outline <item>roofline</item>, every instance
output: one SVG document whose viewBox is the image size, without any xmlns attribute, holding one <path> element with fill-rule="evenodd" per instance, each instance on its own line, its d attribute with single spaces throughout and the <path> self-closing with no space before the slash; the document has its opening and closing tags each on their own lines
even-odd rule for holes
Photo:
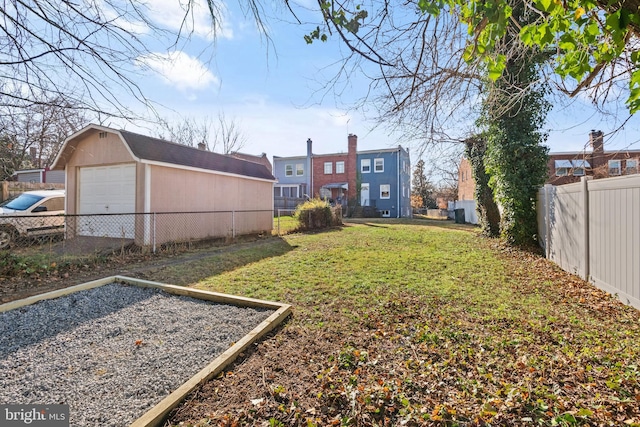
<svg viewBox="0 0 640 427">
<path fill-rule="evenodd" d="M 94 124 L 90 124 L 77 131 L 70 136 L 66 138 L 59 151 L 54 161 L 51 165 L 51 169 L 55 169 L 59 160 L 63 153 L 69 141 L 77 137 L 91 129 L 99 131 L 110 132 L 117 134 L 121 141 L 124 145 L 131 156 L 135 161 L 142 161 L 136 156 L 135 156 L 125 139 L 118 129 L 116 129 Z"/>
<path fill-rule="evenodd" d="M 24 173 L 42 172 L 46 170 L 45 168 L 39 168 L 35 169 L 23 169 L 14 171 L 13 174 Z"/>
<path fill-rule="evenodd" d="M 140 159 L 140 163 L 171 168 L 185 170 L 194 171 L 226 176 L 237 177 L 252 180 L 266 182 L 276 182 L 278 179 L 270 179 L 254 177 L 246 175 L 224 172 L 211 169 L 201 168 L 158 161 L 145 159 Z"/>
<path fill-rule="evenodd" d="M 405 150 L 401 148 L 403 147 L 397 147 L 395 148 L 383 149 L 371 150 L 357 151 L 356 154 L 363 154 L 384 153 L 393 153 L 398 152 L 402 149 L 402 151 L 407 151 Z"/>
<path fill-rule="evenodd" d="M 254 177 L 246 175 L 230 173 L 211 169 L 199 168 L 173 163 L 163 162 L 140 158 L 135 156 L 124 136 L 122 135 L 121 130 L 111 128 L 99 125 L 90 124 L 68 137 L 63 144 L 55 160 L 52 164 L 52 167 L 55 167 L 68 142 L 74 138 L 77 137 L 91 129 L 102 131 L 115 133 L 126 148 L 129 154 L 134 161 L 146 164 L 168 167 L 177 169 L 197 171 L 220 175 L 244 178 L 246 179 L 267 182 L 276 182 L 275 176 L 273 180 L 270 179 Z M 163 140 L 159 138 L 154 138 L 155 139 L 168 143 L 176 145 L 182 145 L 169 141 Z M 248 160 L 237 159 L 242 161 L 251 162 Z M 144 136 L 148 138 L 153 138 L 153 137 Z"/>
<path fill-rule="evenodd" d="M 379 153 L 391 153 L 400 151 L 409 152 L 405 148 L 399 145 L 394 148 L 376 149 L 370 150 L 356 151 L 356 155 L 362 154 Z M 322 154 L 313 154 L 312 152 L 312 157 L 316 158 L 318 157 L 329 156 L 348 155 L 348 152 L 343 151 L 343 152 L 330 153 Z M 274 161 L 277 159 L 285 160 L 290 159 L 306 159 L 306 155 L 286 157 L 282 157 L 274 155 L 273 157 Z"/>
<path fill-rule="evenodd" d="M 297 156 L 285 157 L 275 156 L 274 154 L 273 158 L 275 162 L 276 159 L 281 160 L 291 160 L 302 159 L 306 159 L 307 156 L 306 155 L 302 156 Z"/>
</svg>

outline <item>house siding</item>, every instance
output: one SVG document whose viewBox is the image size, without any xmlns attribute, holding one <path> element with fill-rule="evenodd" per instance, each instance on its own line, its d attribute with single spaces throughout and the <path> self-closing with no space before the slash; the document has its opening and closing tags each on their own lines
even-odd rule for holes
<svg viewBox="0 0 640 427">
<path fill-rule="evenodd" d="M 78 140 L 75 144 L 75 149 L 66 164 L 66 172 L 67 176 L 66 189 L 66 214 L 77 214 L 79 189 L 79 169 L 82 167 L 112 165 L 130 163 L 134 161 L 134 159 L 122 141 L 116 134 L 109 132 L 106 138 L 98 138 L 98 132 L 88 135 L 83 139 Z M 136 207 L 137 211 L 142 211 L 143 205 L 139 204 L 140 197 L 137 194 Z M 136 173 L 136 182 L 141 183 L 140 168 L 138 167 Z M 137 185 L 137 191 L 145 186 Z"/>
<path fill-rule="evenodd" d="M 154 234 L 153 244 L 168 242 L 264 232 L 273 229 L 273 177 L 260 166 L 242 160 L 232 159 L 227 164 L 225 156 L 209 154 L 209 163 L 227 169 L 223 171 L 173 163 L 164 163 L 146 158 L 136 159 L 129 146 L 130 140 L 123 141 L 117 131 L 91 125 L 67 140 L 61 153 L 54 164 L 57 169 L 65 168 L 67 180 L 67 214 L 77 214 L 79 205 L 80 171 L 83 167 L 135 164 L 135 213 L 156 213 L 153 217 L 135 216 L 135 241 L 139 244 L 150 244 L 150 234 Z M 166 148 L 169 152 L 155 152 L 155 155 L 175 155 L 188 162 L 201 161 L 201 157 L 191 158 L 192 153 L 180 146 L 157 140 L 145 141 L 145 136 L 127 133 L 127 137 L 138 138 L 137 143 L 149 142 L 160 150 Z M 239 171 L 247 171 L 247 175 L 225 171 L 230 168 Z"/>
<path fill-rule="evenodd" d="M 381 212 L 388 211 L 390 217 L 411 217 L 410 200 L 410 157 L 408 152 L 400 147 L 392 151 L 387 150 L 360 152 L 357 157 L 357 165 L 361 183 L 369 183 L 371 205 L 375 205 L 376 209 Z M 388 199 L 381 199 L 381 185 L 389 185 L 390 194 Z M 361 172 L 362 160 L 370 159 L 370 172 Z M 375 172 L 375 159 L 382 159 L 384 163 L 382 172 Z"/>
<path fill-rule="evenodd" d="M 224 236 L 231 236 L 233 231 L 237 234 L 251 234 L 271 230 L 273 221 L 272 206 L 272 183 L 210 173 L 184 170 L 150 164 L 150 212 L 213 212 L 209 214 L 182 216 L 188 221 L 182 221 L 181 228 L 165 226 L 157 227 L 156 242 L 160 243 L 188 238 Z M 236 215 L 245 216 L 242 220 L 233 221 Z M 159 215 L 157 221 L 163 221 L 167 216 Z M 249 217 L 243 211 L 249 210 L 254 210 Z"/>
<path fill-rule="evenodd" d="M 303 197 L 303 195 L 309 193 L 307 182 L 309 181 L 309 169 L 306 157 L 294 157 L 282 158 L 273 156 L 273 167 L 274 175 L 278 180 L 274 187 L 291 186 L 296 186 L 298 189 L 298 197 Z M 293 176 L 286 176 L 286 166 L 290 164 L 293 169 Z M 296 165 L 302 165 L 303 171 L 303 175 L 299 176 L 296 175 Z"/>
<path fill-rule="evenodd" d="M 469 200 L 474 200 L 475 184 L 474 179 L 472 175 L 472 168 L 470 162 L 465 156 L 461 161 L 459 168 L 458 175 L 458 200 L 464 201 Z"/>
</svg>

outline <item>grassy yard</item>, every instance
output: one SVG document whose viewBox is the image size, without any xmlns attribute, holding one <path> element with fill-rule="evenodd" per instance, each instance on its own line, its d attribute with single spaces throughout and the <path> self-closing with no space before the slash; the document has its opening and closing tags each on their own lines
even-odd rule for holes
<svg viewBox="0 0 640 427">
<path fill-rule="evenodd" d="M 455 425 L 640 425 L 640 313 L 537 256 L 505 247 L 495 241 L 479 237 L 473 228 L 434 221 L 374 221 L 347 223 L 345 227 L 315 234 L 290 234 L 254 248 L 249 248 L 155 271 L 148 278 L 210 290 L 294 304 L 294 316 L 285 327 L 258 346 L 226 374 L 208 384 L 171 416 L 173 425 Z"/>
</svg>

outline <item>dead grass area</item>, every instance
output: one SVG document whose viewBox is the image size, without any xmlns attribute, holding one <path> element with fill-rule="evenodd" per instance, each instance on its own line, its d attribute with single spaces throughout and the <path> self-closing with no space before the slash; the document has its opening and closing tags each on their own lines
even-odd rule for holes
<svg viewBox="0 0 640 427">
<path fill-rule="evenodd" d="M 201 386 L 169 416 L 166 426 L 397 426 L 640 426 L 640 313 L 535 254 L 506 247 L 496 241 L 480 238 L 473 227 L 422 220 L 361 220 L 327 232 L 298 234 L 210 251 L 203 251 L 120 266 L 123 275 L 292 304 L 294 313 L 287 323 L 244 353 L 226 372 Z"/>
</svg>

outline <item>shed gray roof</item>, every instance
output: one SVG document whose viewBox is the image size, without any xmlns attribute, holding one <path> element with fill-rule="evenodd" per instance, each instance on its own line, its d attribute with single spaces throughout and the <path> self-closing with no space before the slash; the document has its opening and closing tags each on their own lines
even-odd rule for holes
<svg viewBox="0 0 640 427">
<path fill-rule="evenodd" d="M 183 145 L 123 130 L 119 130 L 122 136 L 134 155 L 141 159 L 211 170 L 269 180 L 276 180 L 265 165 Z"/>
</svg>

